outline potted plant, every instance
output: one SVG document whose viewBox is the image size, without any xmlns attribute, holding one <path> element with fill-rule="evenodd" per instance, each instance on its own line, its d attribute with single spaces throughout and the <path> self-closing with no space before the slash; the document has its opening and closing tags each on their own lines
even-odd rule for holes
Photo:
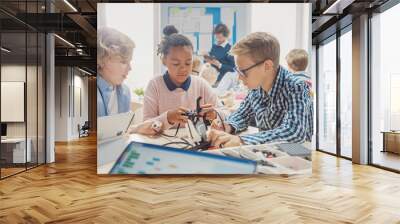
<svg viewBox="0 0 400 224">
<path fill-rule="evenodd" d="M 144 97 L 144 92 L 143 88 L 137 88 L 133 90 L 134 94 L 138 97 L 139 101 L 142 101 Z"/>
</svg>

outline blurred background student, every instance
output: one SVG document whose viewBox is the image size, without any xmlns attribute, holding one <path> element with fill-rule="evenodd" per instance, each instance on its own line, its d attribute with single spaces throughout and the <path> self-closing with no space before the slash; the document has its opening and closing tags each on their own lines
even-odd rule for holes
<svg viewBox="0 0 400 224">
<path fill-rule="evenodd" d="M 229 55 L 229 53 L 231 46 L 228 41 L 229 36 L 230 32 L 227 26 L 221 23 L 214 28 L 213 33 L 216 39 L 216 44 L 213 45 L 209 53 L 209 57 L 205 57 L 205 61 L 215 67 L 219 73 L 216 82 L 214 86 L 218 86 L 218 84 L 227 72 L 233 72 L 235 64 L 234 65 L 234 60 L 233 56 Z"/>
<path fill-rule="evenodd" d="M 309 56 L 307 52 L 303 49 L 292 49 L 286 56 L 286 60 L 288 67 L 289 71 L 290 71 L 299 78 L 303 79 L 312 90 L 312 83 L 311 78 L 309 74 L 308 75 L 306 71 L 308 64 L 308 58 Z M 313 92 L 311 91 L 310 93 L 312 97 L 313 96 Z"/>
<path fill-rule="evenodd" d="M 125 34 L 115 29 L 106 27 L 98 30 L 97 39 L 97 69 L 98 73 L 97 80 L 97 113 L 98 117 L 111 115 L 130 111 L 130 98 L 131 100 L 130 90 L 123 82 L 127 77 L 131 67 L 130 62 L 131 64 L 133 50 L 135 46 L 134 42 Z"/>
<path fill-rule="evenodd" d="M 210 86 L 213 86 L 215 83 L 217 79 L 218 75 L 218 71 L 212 66 L 208 63 L 206 63 L 202 65 L 199 75 L 202 78 L 210 84 Z"/>
<path fill-rule="evenodd" d="M 200 58 L 198 57 L 200 56 L 193 56 L 192 71 L 192 75 L 199 76 L 201 67 L 202 67 L 202 62 Z"/>
</svg>

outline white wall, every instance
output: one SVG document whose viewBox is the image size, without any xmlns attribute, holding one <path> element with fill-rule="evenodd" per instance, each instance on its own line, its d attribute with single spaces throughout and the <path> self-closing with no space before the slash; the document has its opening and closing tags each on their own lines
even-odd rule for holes
<svg viewBox="0 0 400 224">
<path fill-rule="evenodd" d="M 136 88 L 145 88 L 150 80 L 156 75 L 160 75 L 162 66 L 159 58 L 156 54 L 157 46 L 161 39 L 163 27 L 168 24 L 168 7 L 174 6 L 179 7 L 233 7 L 237 9 L 237 41 L 249 33 L 257 31 L 269 32 L 276 36 L 280 43 L 281 47 L 280 64 L 286 65 L 284 58 L 289 51 L 294 48 L 302 48 L 307 50 L 311 53 L 311 9 L 310 4 L 276 4 L 254 3 L 250 4 L 244 3 L 184 3 L 146 4 L 142 3 L 136 4 L 99 3 L 98 6 L 98 27 L 112 27 L 128 35 L 137 44 L 133 54 L 132 69 L 125 83 L 130 87 L 133 101 L 135 98 L 133 91 Z M 311 73 L 311 65 L 307 69 Z M 141 116 L 138 114 L 137 119 Z M 71 123 L 70 126 L 76 125 Z"/>
<path fill-rule="evenodd" d="M 132 64 L 132 68 L 125 83 L 133 89 L 140 87 L 145 88 L 147 84 L 152 78 L 154 75 L 154 56 L 156 53 L 154 42 L 153 26 L 154 22 L 154 4 L 140 3 L 131 4 L 129 3 L 123 4 L 118 3 L 114 4 L 99 4 L 97 5 L 105 8 L 98 12 L 98 17 L 105 17 L 105 19 L 99 20 L 98 28 L 106 26 L 114 28 L 128 35 L 135 43 L 136 47 L 134 50 Z M 100 14 L 101 12 L 105 12 L 105 14 Z"/>
<path fill-rule="evenodd" d="M 7 122 L 7 137 L 11 138 L 16 137 L 20 138 L 26 135 L 28 139 L 30 139 L 33 162 L 36 161 L 36 153 L 39 153 L 39 162 L 44 163 L 44 127 L 45 123 L 43 111 L 44 109 L 44 94 L 45 90 L 43 88 L 44 83 L 43 81 L 44 75 L 40 66 L 39 67 L 27 65 L 29 66 L 18 64 L 3 64 L 1 67 L 1 81 L 21 82 L 25 82 L 27 94 L 26 95 L 26 107 L 23 105 L 20 112 L 24 113 L 26 109 L 26 120 L 22 122 Z M 2 111 L 13 112 L 8 110 L 12 110 L 12 107 L 1 107 Z M 7 96 L 2 95 L 2 98 Z M 24 90 L 20 93 L 23 94 Z M 27 81 L 25 80 L 27 76 Z"/>
<path fill-rule="evenodd" d="M 288 4 L 282 3 L 265 4 L 260 3 L 251 4 L 251 32 L 255 32 L 259 31 L 271 33 L 273 35 L 280 41 L 280 64 L 286 65 L 285 58 L 286 54 L 291 50 L 295 48 L 301 48 L 307 50 L 311 56 L 311 4 L 298 3 L 294 4 L 292 3 Z M 310 72 L 310 65 L 309 70 Z"/>
<path fill-rule="evenodd" d="M 75 94 L 75 95 L 71 97 L 74 99 L 74 103 L 71 104 L 76 106 L 74 106 L 75 113 L 71 114 L 73 115 L 71 122 L 72 120 L 71 128 L 72 126 L 71 134 L 73 138 L 77 138 L 79 137 L 78 128 L 77 130 L 78 123 L 81 127 L 83 125 L 85 121 L 88 121 L 88 78 L 80 75 L 83 74 L 78 72 L 80 71 L 75 70 L 74 79 L 74 86 L 75 86 L 73 94 Z M 80 99 L 77 97 L 79 96 L 77 90 L 80 90 Z M 80 110 L 81 108 L 81 114 L 80 112 L 79 108 Z M 81 102 L 78 101 L 80 100 Z"/>
<path fill-rule="evenodd" d="M 32 68 L 29 67 L 29 65 L 27 69 L 24 65 L 12 64 L 8 64 L 10 65 L 2 65 L 1 68 L 1 81 L 11 81 L 26 82 L 25 76 L 26 74 L 26 69 L 31 70 Z M 25 132 L 26 122 L 9 122 L 11 123 L 7 123 L 7 136 L 10 137 L 25 137 Z M 7 110 L 7 108 L 1 108 L 1 110 Z"/>
<path fill-rule="evenodd" d="M 69 67 L 56 67 L 55 96 L 55 136 L 55 141 L 69 141 L 78 138 L 78 124 L 83 125 L 88 119 L 88 78 L 82 76 L 83 74 L 77 69 Z M 81 103 L 78 102 L 79 98 L 77 98 L 79 88 L 81 93 Z M 82 107 L 82 117 L 77 106 L 79 103 Z"/>
<path fill-rule="evenodd" d="M 160 21 L 159 26 L 156 26 L 160 33 L 160 34 L 155 36 L 156 44 L 160 42 L 163 35 L 162 31 L 165 26 L 168 25 L 170 20 L 168 16 L 168 11 L 170 7 L 179 7 L 192 8 L 190 7 L 200 8 L 213 7 L 221 9 L 221 23 L 228 25 L 229 30 L 231 28 L 226 20 L 225 22 L 223 17 L 224 9 L 227 15 L 232 15 L 231 13 L 235 11 L 236 13 L 236 42 L 242 38 L 249 33 L 250 27 L 249 28 L 250 20 L 249 18 L 250 10 L 249 4 L 245 3 L 182 3 L 165 3 L 160 5 Z M 211 41 L 207 43 L 209 43 L 210 47 L 199 46 L 199 50 L 198 54 L 212 50 L 211 49 L 212 44 Z M 178 28 L 179 33 L 183 33 L 185 35 L 189 35 L 193 36 L 191 31 L 188 33 Z M 157 68 L 162 67 L 160 59 L 155 61 L 155 63 Z M 228 40 L 231 44 L 233 42 L 232 35 L 232 29 L 230 37 Z M 164 72 L 165 68 L 161 70 L 154 70 L 157 71 Z M 193 18 L 189 15 L 187 15 L 188 19 Z M 210 32 L 210 36 L 212 36 L 212 32 Z M 209 28 L 212 30 L 212 27 Z M 196 47 L 196 44 L 193 45 Z"/>
<path fill-rule="evenodd" d="M 224 8 L 226 9 L 231 8 L 232 10 L 236 10 L 237 14 L 236 28 L 237 34 L 237 40 L 238 40 L 245 36 L 250 30 L 248 26 L 249 22 L 249 4 L 245 3 L 188 3 L 166 3 L 161 5 L 161 21 L 160 25 L 158 29 L 161 30 L 168 24 L 168 7 L 188 7 L 186 8 L 194 7 L 211 7 Z M 156 37 L 159 41 L 161 36 Z M 220 22 L 225 23 L 224 20 Z M 181 32 L 183 31 L 178 31 Z M 209 50 L 211 49 L 206 49 Z"/>
<path fill-rule="evenodd" d="M 285 65 L 284 57 L 292 48 L 303 48 L 307 50 L 311 53 L 311 9 L 310 4 L 284 4 L 276 3 L 272 4 L 258 3 L 247 4 L 241 3 L 171 3 L 157 4 L 137 3 L 133 4 L 109 3 L 100 3 L 98 6 L 98 27 L 112 27 L 126 34 L 135 42 L 136 46 L 133 56 L 132 65 L 132 70 L 129 74 L 125 82 L 132 90 L 139 87 L 145 88 L 148 82 L 156 75 L 160 74 L 161 65 L 160 60 L 156 54 L 156 49 L 161 37 L 161 29 L 167 24 L 168 20 L 167 12 L 166 8 L 170 6 L 188 7 L 192 6 L 223 7 L 243 7 L 238 12 L 237 27 L 237 38 L 238 40 L 250 32 L 260 31 L 269 32 L 276 36 L 279 40 L 281 45 L 281 64 Z"/>
<path fill-rule="evenodd" d="M 70 82 L 69 71 L 68 67 L 56 67 L 55 70 L 55 141 L 69 141 L 68 129 L 69 127 L 68 123 L 69 111 L 69 94 L 68 96 L 69 90 L 69 86 Z"/>
</svg>

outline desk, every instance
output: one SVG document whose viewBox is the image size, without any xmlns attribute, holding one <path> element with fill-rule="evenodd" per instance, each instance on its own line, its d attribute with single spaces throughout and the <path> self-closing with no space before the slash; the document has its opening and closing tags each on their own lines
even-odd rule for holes
<svg viewBox="0 0 400 224">
<path fill-rule="evenodd" d="M 98 174 L 108 174 L 117 159 L 131 141 L 160 145 L 179 140 L 178 138 L 167 137 L 163 136 L 151 137 L 138 134 L 133 134 L 119 137 L 105 141 L 99 142 L 97 150 L 98 150 L 97 170 Z M 266 145 L 250 146 L 242 146 L 241 148 L 249 149 L 252 148 L 266 149 L 268 151 L 272 151 L 280 155 L 277 157 L 269 160 L 276 167 L 263 167 L 260 171 L 265 174 L 304 174 L 311 173 L 311 162 L 302 158 L 291 156 L 274 148 L 272 143 L 270 146 Z M 229 148 L 205 151 L 203 153 L 211 153 L 221 155 L 227 155 L 221 151 L 228 149 L 239 150 L 238 146 L 233 148 Z M 183 128 L 178 132 L 177 136 L 181 138 L 186 138 L 188 135 L 185 128 Z M 254 133 L 258 131 L 258 128 L 250 127 L 244 134 Z M 165 134 L 174 135 L 176 130 L 173 129 L 165 131 Z M 173 147 L 175 145 L 169 145 Z M 179 148 L 178 144 L 176 147 Z"/>
<path fill-rule="evenodd" d="M 385 131 L 380 133 L 383 133 L 383 148 L 382 152 L 390 152 L 398 154 L 400 154 L 400 131 Z"/>
<path fill-rule="evenodd" d="M 5 139 L 1 139 L 2 150 L 1 155 L 2 155 L 2 159 L 5 159 L 6 163 L 20 163 L 31 162 L 31 145 L 32 143 L 30 138 L 27 138 L 27 140 L 25 143 L 25 138 L 7 138 Z M 27 147 L 25 152 L 25 147 L 27 141 Z M 27 158 L 27 161 L 24 160 Z"/>
<path fill-rule="evenodd" d="M 123 136 L 114 138 L 107 141 L 99 141 L 97 149 L 97 158 L 98 174 L 106 174 L 111 168 L 114 163 L 118 158 L 128 144 L 133 141 L 158 145 L 162 145 L 170 142 L 178 140 L 180 138 L 188 137 L 187 128 L 181 128 L 178 133 L 176 138 L 162 136 L 158 136 L 152 137 L 139 134 L 132 134 L 128 136 Z M 177 129 L 164 130 L 164 133 L 168 135 L 174 135 Z M 174 147 L 174 145 L 170 145 L 170 147 Z"/>
</svg>

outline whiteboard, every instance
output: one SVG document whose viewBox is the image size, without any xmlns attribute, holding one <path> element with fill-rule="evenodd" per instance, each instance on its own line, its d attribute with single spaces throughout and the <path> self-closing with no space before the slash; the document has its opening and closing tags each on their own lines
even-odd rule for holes
<svg viewBox="0 0 400 224">
<path fill-rule="evenodd" d="M 25 94 L 24 87 L 24 82 L 1 82 L 1 122 L 24 122 L 24 92 Z"/>
</svg>

